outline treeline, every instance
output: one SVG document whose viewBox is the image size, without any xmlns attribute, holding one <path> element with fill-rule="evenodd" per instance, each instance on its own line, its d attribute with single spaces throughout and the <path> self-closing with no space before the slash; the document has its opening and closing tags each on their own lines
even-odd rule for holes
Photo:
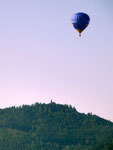
<svg viewBox="0 0 113 150">
<path fill-rule="evenodd" d="M 86 114 L 80 113 L 74 108 L 70 106 L 57 104 L 51 101 L 52 102 L 48 104 L 44 104 L 36 103 L 34 105 L 28 106 L 30 105 L 25 105 L 18 107 L 13 107 L 4 109 L 0 109 L 0 150 L 92 150 L 97 148 L 98 146 L 98 150 L 112 150 L 108 148 L 111 147 L 112 143 L 113 135 L 113 123 L 90 113 Z"/>
</svg>

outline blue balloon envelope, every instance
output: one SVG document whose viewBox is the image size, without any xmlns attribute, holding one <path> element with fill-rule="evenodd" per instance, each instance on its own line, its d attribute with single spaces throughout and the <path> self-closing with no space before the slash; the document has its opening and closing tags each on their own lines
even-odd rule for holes
<svg viewBox="0 0 113 150">
<path fill-rule="evenodd" d="M 73 27 L 79 32 L 79 36 L 81 36 L 82 31 L 88 26 L 90 21 L 90 18 L 86 13 L 80 12 L 73 14 L 72 19 L 71 19 Z"/>
</svg>

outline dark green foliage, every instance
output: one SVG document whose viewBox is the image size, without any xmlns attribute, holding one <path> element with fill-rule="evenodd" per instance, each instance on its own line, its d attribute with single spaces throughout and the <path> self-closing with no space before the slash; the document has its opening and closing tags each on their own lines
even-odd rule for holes
<svg viewBox="0 0 113 150">
<path fill-rule="evenodd" d="M 71 107 L 72 106 L 56 104 L 52 102 L 49 104 L 42 104 L 36 103 L 32 106 L 24 105 L 21 107 L 13 107 L 4 109 L 0 109 L 0 150 L 91 150 L 95 149 L 102 150 L 111 150 L 113 147 L 113 141 L 110 139 L 113 139 L 113 123 L 97 116 L 89 113 L 86 115 L 87 114 L 82 114 L 76 111 L 76 109 Z"/>
<path fill-rule="evenodd" d="M 102 143 L 95 146 L 93 150 L 113 150 L 113 139 L 112 139 L 108 142 Z"/>
</svg>

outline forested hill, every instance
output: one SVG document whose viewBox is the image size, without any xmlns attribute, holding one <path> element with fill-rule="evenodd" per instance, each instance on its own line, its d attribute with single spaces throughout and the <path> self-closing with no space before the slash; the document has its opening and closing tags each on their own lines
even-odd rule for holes
<svg viewBox="0 0 113 150">
<path fill-rule="evenodd" d="M 35 103 L 34 105 L 28 106 L 30 105 L 25 105 L 18 107 L 13 107 L 4 109 L 0 109 L 0 150 L 91 150 L 95 149 L 102 150 L 113 150 L 113 123 L 90 113 L 86 114 L 80 113 L 74 108 L 70 106 L 66 105 L 62 105 L 51 102 L 51 103 L 47 104 L 43 104 Z"/>
</svg>

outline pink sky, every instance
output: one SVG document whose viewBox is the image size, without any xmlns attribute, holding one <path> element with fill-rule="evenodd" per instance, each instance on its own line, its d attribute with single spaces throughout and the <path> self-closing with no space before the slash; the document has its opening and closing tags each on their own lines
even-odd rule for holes
<svg viewBox="0 0 113 150">
<path fill-rule="evenodd" d="M 0 101 L 0 108 L 3 108 L 11 106 L 18 106 L 24 104 L 32 104 L 36 102 L 48 103 L 52 100 L 57 103 L 73 105 L 79 112 L 87 113 L 91 112 L 102 117 L 113 121 L 113 33 L 113 2 L 106 0 L 79 0 L 72 0 L 68 1 L 62 0 L 58 0 L 54 1 L 50 0 L 46 1 L 40 0 L 21 0 L 17 1 L 11 0 L 5 0 L 0 3 Z M 73 13 L 81 11 L 88 13 L 91 19 L 90 25 L 89 25 L 80 38 L 77 33 L 73 28 L 71 24 L 71 17 Z"/>
</svg>

